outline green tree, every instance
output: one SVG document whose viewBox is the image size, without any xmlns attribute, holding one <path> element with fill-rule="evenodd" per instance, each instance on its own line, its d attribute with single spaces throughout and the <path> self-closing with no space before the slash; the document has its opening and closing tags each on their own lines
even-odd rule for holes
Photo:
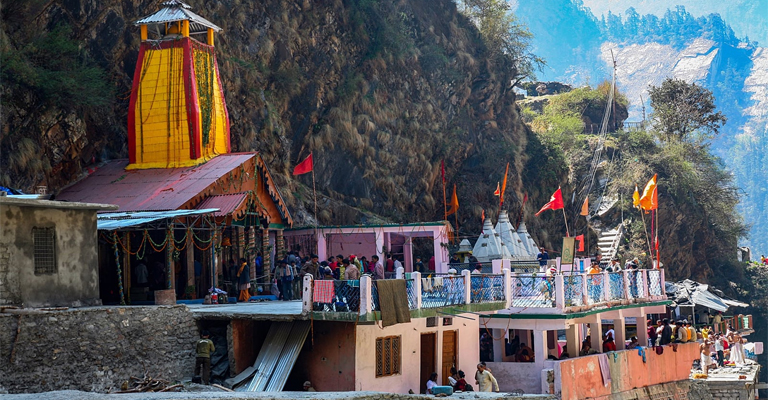
<svg viewBox="0 0 768 400">
<path fill-rule="evenodd" d="M 650 86 L 649 91 L 651 103 L 653 110 L 652 118 L 658 131 L 660 139 L 668 142 L 672 140 L 691 141 L 701 141 L 710 139 L 716 136 L 720 128 L 728 119 L 720 112 L 715 110 L 715 104 L 714 97 L 711 91 L 694 83 L 690 84 L 682 80 L 668 78 L 658 87 Z"/>
<path fill-rule="evenodd" d="M 484 40 L 488 50 L 494 58 L 501 57 L 509 59 L 512 63 L 515 69 L 513 76 L 513 85 L 517 85 L 521 81 L 527 78 L 534 79 L 536 71 L 541 69 L 547 64 L 544 60 L 531 52 L 531 41 L 533 36 L 525 24 L 519 21 L 511 11 L 510 6 L 506 0 L 460 0 L 462 12 L 470 18 L 477 26 Z"/>
</svg>

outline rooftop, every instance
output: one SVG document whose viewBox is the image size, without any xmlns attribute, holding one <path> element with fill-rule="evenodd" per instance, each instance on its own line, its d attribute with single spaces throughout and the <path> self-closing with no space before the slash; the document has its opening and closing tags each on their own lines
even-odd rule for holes
<svg viewBox="0 0 768 400">
<path fill-rule="evenodd" d="M 104 204 L 81 202 L 51 201 L 52 200 L 35 199 L 26 197 L 24 198 L 16 198 L 16 196 L 0 196 L 0 204 L 5 205 L 12 205 L 22 207 L 54 208 L 63 209 L 89 209 L 101 211 L 110 211 L 115 210 L 119 207 L 111 204 Z"/>
<path fill-rule="evenodd" d="M 222 29 L 211 22 L 191 11 L 191 7 L 182 1 L 176 0 L 170 0 L 162 3 L 162 8 L 156 12 L 135 22 L 134 25 L 164 24 L 163 23 L 187 20 L 190 21 L 190 33 L 205 32 L 209 27 L 218 33 Z"/>
<path fill-rule="evenodd" d="M 299 299 L 292 301 L 268 301 L 218 305 L 210 305 L 192 304 L 188 305 L 189 309 L 197 318 L 218 319 L 235 319 L 233 318 L 247 319 L 281 321 L 304 320 L 309 318 L 307 314 L 302 314 L 302 303 Z"/>
</svg>

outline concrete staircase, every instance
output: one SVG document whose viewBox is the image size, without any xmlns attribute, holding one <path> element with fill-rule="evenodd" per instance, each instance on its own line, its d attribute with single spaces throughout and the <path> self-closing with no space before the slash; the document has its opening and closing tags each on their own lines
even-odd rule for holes
<svg viewBox="0 0 768 400">
<path fill-rule="evenodd" d="M 604 262 L 606 263 L 610 261 L 617 253 L 621 238 L 624 232 L 624 228 L 623 224 L 619 224 L 616 228 L 601 231 L 598 241 L 598 248 Z"/>
</svg>

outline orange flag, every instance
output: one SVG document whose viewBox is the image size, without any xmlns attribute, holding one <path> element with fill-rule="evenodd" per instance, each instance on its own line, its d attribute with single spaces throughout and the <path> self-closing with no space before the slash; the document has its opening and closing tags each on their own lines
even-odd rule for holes
<svg viewBox="0 0 768 400">
<path fill-rule="evenodd" d="M 502 186 L 501 187 L 500 199 L 500 203 L 503 203 L 504 199 L 504 194 L 506 190 L 508 173 L 509 169 L 509 163 L 507 163 L 506 169 Z"/>
<path fill-rule="evenodd" d="M 552 210 L 564 209 L 564 204 L 561 191 L 561 188 L 557 188 L 559 189 L 551 196 L 550 201 L 541 208 L 539 212 L 534 215 L 539 216 L 543 211 L 551 209 Z"/>
<path fill-rule="evenodd" d="M 658 208 L 658 202 L 657 179 L 657 174 L 655 174 L 651 180 L 647 184 L 644 190 L 642 195 L 639 200 L 639 204 L 642 209 L 647 211 L 650 210 L 654 210 Z"/>
<path fill-rule="evenodd" d="M 456 213 L 459 207 L 459 203 L 458 201 L 456 185 L 454 185 L 452 198 L 451 201 L 449 210 L 448 210 L 446 215 L 450 215 Z"/>
<path fill-rule="evenodd" d="M 586 197 L 582 206 L 580 214 L 582 216 L 588 216 L 589 212 L 589 208 L 588 197 Z"/>
<path fill-rule="evenodd" d="M 494 193 L 495 196 L 499 196 L 501 195 L 499 182 L 497 182 L 497 187 Z"/>
</svg>

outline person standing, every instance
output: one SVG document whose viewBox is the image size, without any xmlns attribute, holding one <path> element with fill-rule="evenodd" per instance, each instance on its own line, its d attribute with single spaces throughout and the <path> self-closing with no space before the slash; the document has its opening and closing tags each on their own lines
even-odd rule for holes
<svg viewBox="0 0 768 400">
<path fill-rule="evenodd" d="M 378 255 L 373 255 L 372 258 L 373 262 L 375 263 L 373 279 L 384 279 L 384 267 L 380 261 Z"/>
<path fill-rule="evenodd" d="M 402 263 L 401 262 L 398 258 L 395 258 L 394 261 L 394 271 L 396 272 L 398 269 L 403 267 Z"/>
<path fill-rule="evenodd" d="M 481 364 L 477 364 L 476 382 L 478 386 L 480 392 L 491 392 L 495 390 L 497 392 L 499 391 L 499 387 L 496 379 L 487 368 L 484 364 L 480 363 Z"/>
<path fill-rule="evenodd" d="M 238 301 L 248 302 L 250 296 L 248 290 L 250 286 L 249 271 L 248 264 L 245 258 L 241 258 L 240 261 L 241 265 L 238 270 L 237 275 L 239 287 L 239 292 Z"/>
<path fill-rule="evenodd" d="M 724 338 L 718 333 L 719 334 L 715 334 L 715 349 L 717 356 L 717 362 L 720 367 L 724 367 Z"/>
<path fill-rule="evenodd" d="M 310 261 L 307 261 L 302 267 L 300 271 L 300 276 L 304 276 L 306 274 L 312 275 L 313 279 L 317 280 L 322 279 L 319 271 L 320 265 L 318 261 L 318 256 L 312 253 Z"/>
<path fill-rule="evenodd" d="M 281 290 L 283 295 L 283 299 L 287 301 L 293 300 L 293 292 L 292 288 L 294 277 L 294 271 L 291 265 L 286 264 L 288 263 L 283 262 L 281 267 L 283 268 L 282 281 L 282 286 Z"/>
<path fill-rule="evenodd" d="M 351 264 L 346 267 L 344 278 L 346 280 L 359 280 L 360 278 L 361 273 L 360 272 L 355 264 Z"/>
<path fill-rule="evenodd" d="M 201 332 L 201 339 L 196 342 L 196 360 L 194 373 L 196 375 L 199 369 L 201 369 L 200 374 L 203 385 L 209 385 L 210 381 L 211 362 L 210 358 L 212 353 L 215 352 L 215 347 L 213 343 L 209 338 L 209 333 L 206 329 Z"/>
<path fill-rule="evenodd" d="M 671 343 L 672 341 L 672 329 L 667 318 L 666 317 L 663 321 L 663 326 L 660 335 L 660 345 L 666 345 Z"/>
<path fill-rule="evenodd" d="M 386 272 L 394 272 L 394 261 L 391 254 L 387 254 L 386 263 Z"/>
<path fill-rule="evenodd" d="M 417 256 L 416 259 L 413 270 L 416 272 L 424 273 L 424 264 L 421 260 L 421 257 Z"/>
<path fill-rule="evenodd" d="M 537 256 L 537 262 L 538 260 L 540 266 L 544 268 L 547 264 L 548 259 L 549 261 L 549 255 L 545 248 L 541 246 L 540 250 L 540 254 L 539 252 Z"/>
</svg>

